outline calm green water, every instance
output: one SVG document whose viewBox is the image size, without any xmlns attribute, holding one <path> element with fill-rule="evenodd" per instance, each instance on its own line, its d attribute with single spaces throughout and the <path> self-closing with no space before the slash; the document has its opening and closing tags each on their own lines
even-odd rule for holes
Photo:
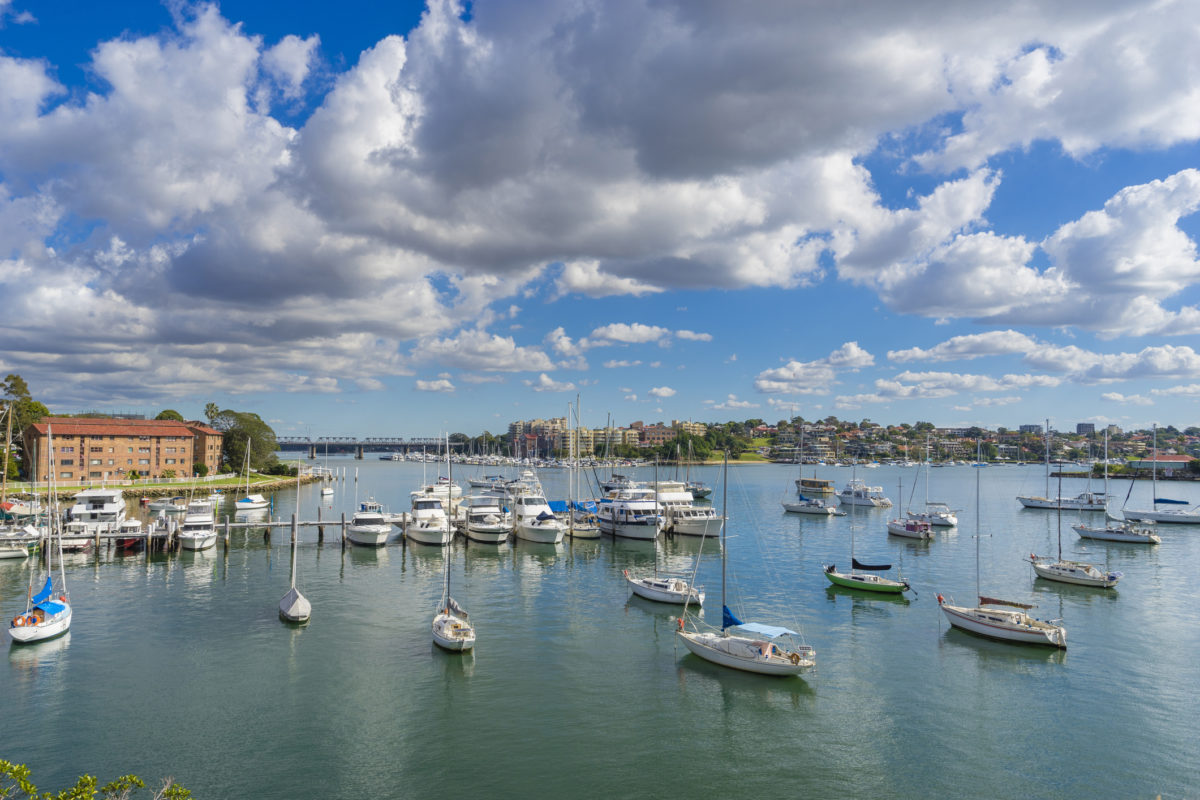
<svg viewBox="0 0 1200 800">
<path fill-rule="evenodd" d="M 85 771 L 107 778 L 132 771 L 154 781 L 169 774 L 203 798 L 500 796 L 641 797 L 763 795 L 1030 798 L 1194 796 L 1200 789 L 1200 615 L 1194 577 L 1200 565 L 1200 528 L 1162 526 L 1160 547 L 1079 543 L 1064 515 L 1063 556 L 1101 563 L 1126 574 L 1118 590 L 1105 592 L 1035 580 L 1023 556 L 1055 551 L 1056 514 L 1019 509 L 1015 494 L 1043 491 L 1041 467 L 933 470 L 933 497 L 963 509 L 960 528 L 923 545 L 885 536 L 886 511 L 859 510 L 853 520 L 858 558 L 900 564 L 920 597 L 902 602 L 828 587 L 821 564 L 849 564 L 850 520 L 784 516 L 778 504 L 796 472 L 780 465 L 729 469 L 731 606 L 745 619 L 798 627 L 818 652 L 818 668 L 803 679 L 776 679 L 729 671 L 693 657 L 673 641 L 672 609 L 630 597 L 621 570 L 653 568 L 654 545 L 607 539 L 559 546 L 457 544 L 447 550 L 394 543 L 379 551 L 340 548 L 333 530 L 319 546 L 316 529 L 302 529 L 297 583 L 313 603 L 313 622 L 301 629 L 281 624 L 276 605 L 288 587 L 289 548 L 284 530 L 267 546 L 261 532 L 234 532 L 232 549 L 169 555 L 68 555 L 67 579 L 76 614 L 69 637 L 41 645 L 9 648 L 0 666 L 0 757 L 29 764 L 44 788 L 65 786 Z M 1066 653 L 992 642 L 949 629 L 936 606 L 937 591 L 969 602 L 975 587 L 974 493 L 977 471 L 982 479 L 984 591 L 1039 603 L 1038 616 L 1064 619 L 1071 647 Z M 474 655 L 450 655 L 432 647 L 429 630 L 445 557 L 452 559 L 454 594 L 470 611 L 479 636 Z M 401 510 L 422 476 L 419 464 L 330 459 L 359 472 L 358 491 Z M 0 610 L 7 619 L 22 605 L 29 565 L 0 561 Z M 720 555 L 711 541 L 701 556 L 698 581 L 709 590 L 708 620 L 719 620 Z M 681 537 L 659 543 L 659 568 L 691 570 L 700 541 Z M 859 473 L 896 500 L 899 477 L 906 500 L 918 469 L 884 468 Z M 326 516 L 354 509 L 353 480 L 342 486 Z M 298 499 L 303 519 L 316 518 L 317 489 L 304 486 Z M 565 474 L 542 474 L 550 496 L 565 497 Z M 279 492 L 275 515 L 291 516 L 297 493 Z M 1200 485 L 1172 484 L 1170 494 L 1200 501 Z M 1135 487 L 1131 508 L 1149 501 L 1149 484 Z M 820 474 L 844 484 L 851 471 L 829 468 Z M 720 471 L 709 468 L 702 477 L 716 485 Z"/>
</svg>

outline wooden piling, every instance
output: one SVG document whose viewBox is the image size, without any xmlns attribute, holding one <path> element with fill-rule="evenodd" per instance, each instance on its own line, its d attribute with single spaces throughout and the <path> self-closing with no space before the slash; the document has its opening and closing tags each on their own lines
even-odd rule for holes
<svg viewBox="0 0 1200 800">
<path fill-rule="evenodd" d="M 320 505 L 318 505 L 317 509 L 318 543 L 323 543 L 324 535 L 324 527 L 322 524 L 322 509 Z"/>
<path fill-rule="evenodd" d="M 344 510 L 341 514 L 341 522 L 340 526 L 341 534 L 341 544 L 343 551 L 346 546 L 346 522 Z"/>
<path fill-rule="evenodd" d="M 298 538 L 298 520 L 296 512 L 293 512 L 291 520 L 291 544 L 293 548 L 296 546 Z"/>
</svg>

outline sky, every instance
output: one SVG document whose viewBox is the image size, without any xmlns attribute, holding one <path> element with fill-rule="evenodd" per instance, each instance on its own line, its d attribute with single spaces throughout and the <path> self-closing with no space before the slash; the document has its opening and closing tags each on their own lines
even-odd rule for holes
<svg viewBox="0 0 1200 800">
<path fill-rule="evenodd" d="M 1024 423 L 1200 426 L 1200 4 L 1189 2 L 944 3 L 645 0 L 358 2 L 95 3 L 0 0 L 0 374 L 16 372 L 54 413 L 94 410 L 200 417 L 206 403 L 259 413 L 283 436 L 413 436 L 505 430 L 510 421 L 563 415 L 578 395 L 584 424 L 803 417 L 1013 427 Z"/>
</svg>

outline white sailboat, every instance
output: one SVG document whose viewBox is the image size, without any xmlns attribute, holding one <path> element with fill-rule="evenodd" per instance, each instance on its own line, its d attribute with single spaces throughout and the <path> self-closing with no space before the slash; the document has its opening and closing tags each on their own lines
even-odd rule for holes
<svg viewBox="0 0 1200 800">
<path fill-rule="evenodd" d="M 720 629 L 701 630 L 695 622 L 689 630 L 683 616 L 679 617 L 677 635 L 691 653 L 719 665 L 760 674 L 784 676 L 797 675 L 815 665 L 815 650 L 807 645 L 789 644 L 785 637 L 798 638 L 799 634 L 786 628 L 753 623 L 743 623 L 729 611 L 726 601 L 726 514 L 722 513 L 722 623 Z M 727 495 L 727 455 L 723 483 Z M 727 502 L 723 500 L 723 508 L 727 508 Z"/>
<path fill-rule="evenodd" d="M 624 577 L 634 593 L 646 599 L 663 603 L 684 604 L 695 603 L 702 606 L 705 595 L 701 588 L 691 585 L 687 579 L 679 576 L 659 575 L 657 565 L 658 543 L 655 539 L 654 571 L 652 576 L 631 576 L 628 569 L 623 570 Z M 701 540 L 701 552 L 703 548 L 703 540 Z"/>
<path fill-rule="evenodd" d="M 800 476 L 794 481 L 797 488 L 797 500 L 784 499 L 780 502 L 785 512 L 821 516 L 845 516 L 846 512 L 842 511 L 833 503 L 827 503 L 824 499 L 805 495 L 805 480 L 803 476 L 802 456 L 803 450 L 803 429 L 802 425 L 798 460 Z M 826 481 L 829 485 L 829 494 L 833 491 L 832 482 Z M 814 473 L 814 477 L 809 483 L 815 486 L 816 479 Z"/>
<path fill-rule="evenodd" d="M 1017 500 L 1026 508 L 1052 510 L 1102 511 L 1106 509 L 1108 500 L 1107 494 L 1094 492 L 1087 490 L 1071 498 L 1063 497 L 1060 490 L 1058 497 L 1049 498 L 1049 456 L 1050 444 L 1049 423 L 1047 418 L 1045 425 L 1045 496 L 1031 496 L 1025 495 L 1017 496 Z"/>
<path fill-rule="evenodd" d="M 1057 559 L 1041 558 L 1034 554 L 1030 554 L 1030 562 L 1037 576 L 1049 580 L 1087 586 L 1106 588 L 1114 588 L 1123 575 L 1119 572 L 1110 572 L 1099 569 L 1092 564 L 1062 559 L 1062 529 L 1061 511 L 1058 511 L 1057 543 L 1058 547 Z"/>
<path fill-rule="evenodd" d="M 928 521 L 916 518 L 905 518 L 901 516 L 895 519 L 889 520 L 886 525 L 888 534 L 894 536 L 924 540 L 931 539 L 933 535 L 931 525 Z M 898 495 L 903 501 L 902 481 L 898 485 Z"/>
<path fill-rule="evenodd" d="M 936 595 L 939 605 L 953 627 L 990 638 L 1021 643 L 1045 645 L 1065 648 L 1067 635 L 1063 626 L 1033 618 L 1027 613 L 1034 605 L 981 596 L 980 591 L 980 571 L 979 552 L 981 533 L 979 521 L 980 509 L 979 473 L 977 473 L 976 502 L 976 593 L 980 603 L 975 607 L 958 606 L 946 602 L 942 594 Z"/>
<path fill-rule="evenodd" d="M 958 522 L 956 511 L 943 502 L 933 501 L 929 499 L 930 470 L 929 443 L 927 436 L 926 442 L 925 463 L 925 506 L 924 511 L 914 511 L 910 508 L 905 515 L 910 519 L 926 522 L 935 527 L 950 527 L 957 526 Z"/>
<path fill-rule="evenodd" d="M 1073 528 L 1080 538 L 1092 540 L 1140 544 L 1161 544 L 1161 538 L 1148 527 L 1140 526 L 1134 521 L 1127 519 L 1117 519 L 1106 515 L 1106 519 L 1119 523 L 1116 527 L 1107 524 L 1101 527 L 1084 524 L 1075 525 Z M 1108 434 L 1106 430 L 1105 435 L 1105 462 L 1104 475 L 1106 496 L 1108 492 Z M 1134 482 L 1130 480 L 1130 493 Z"/>
<path fill-rule="evenodd" d="M 1152 494 L 1153 504 L 1150 510 L 1133 510 L 1124 512 L 1125 518 L 1131 520 L 1181 524 L 1200 524 L 1200 504 L 1192 506 L 1186 509 L 1158 509 L 1159 504 L 1176 505 L 1187 505 L 1185 501 L 1174 500 L 1165 498 L 1159 498 L 1157 494 L 1157 463 L 1158 459 L 1157 436 L 1157 423 L 1153 427 L 1154 446 L 1153 451 L 1152 478 Z"/>
<path fill-rule="evenodd" d="M 270 503 L 262 494 L 251 494 L 249 489 L 250 485 L 249 479 L 250 463 L 250 451 L 251 439 L 247 436 L 245 466 L 244 464 L 245 478 L 245 496 L 236 500 L 235 505 L 235 511 L 253 511 L 267 508 Z"/>
<path fill-rule="evenodd" d="M 311 604 L 296 586 L 297 554 L 298 543 L 293 535 L 291 546 L 290 589 L 279 602 L 279 614 L 284 621 L 292 623 L 307 623 L 311 616 Z"/>
<path fill-rule="evenodd" d="M 568 405 L 568 417 L 570 421 L 568 467 L 567 535 L 574 539 L 599 539 L 602 535 L 596 520 L 595 504 L 585 507 L 577 501 L 578 493 L 578 471 L 579 464 L 578 431 L 580 426 L 579 411 L 580 396 L 578 394 L 574 408 Z"/>
<path fill-rule="evenodd" d="M 52 554 L 47 555 L 45 582 L 41 590 L 35 595 L 33 591 L 32 578 L 25 610 L 12 619 L 8 631 L 14 643 L 25 644 L 49 640 L 67 633 L 71 625 L 73 613 L 65 580 L 65 569 L 62 551 L 62 531 L 60 527 L 55 537 L 55 526 L 60 524 L 54 481 L 55 463 L 52 433 L 48 428 L 47 433 L 50 481 L 49 492 L 51 513 L 48 528 L 50 535 L 57 540 L 60 571 L 58 590 L 55 594 L 52 577 Z"/>
<path fill-rule="evenodd" d="M 432 638 L 435 644 L 447 650 L 460 652 L 472 649 L 475 643 L 476 635 L 474 627 L 470 622 L 468 613 L 450 596 L 450 563 L 453 550 L 445 552 L 443 580 L 443 590 L 437 611 L 431 623 Z"/>
</svg>

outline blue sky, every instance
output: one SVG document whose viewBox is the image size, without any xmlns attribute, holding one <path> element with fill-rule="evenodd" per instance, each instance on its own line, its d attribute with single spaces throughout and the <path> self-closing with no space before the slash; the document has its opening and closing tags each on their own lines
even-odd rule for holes
<svg viewBox="0 0 1200 800">
<path fill-rule="evenodd" d="M 205 403 L 261 412 L 282 434 L 423 436 L 442 430 L 503 430 L 510 420 L 560 415 L 580 393 L 586 424 L 681 419 L 820 417 L 1012 426 L 1028 422 L 1200 425 L 1200 261 L 1200 116 L 1196 112 L 1199 7 L 1188 3 L 1110 3 L 1018 9 L 919 3 L 709 5 L 686 2 L 337 3 L 256 4 L 0 2 L 0 352 L 0 370 L 19 373 L 52 409 L 200 413 Z"/>
</svg>

